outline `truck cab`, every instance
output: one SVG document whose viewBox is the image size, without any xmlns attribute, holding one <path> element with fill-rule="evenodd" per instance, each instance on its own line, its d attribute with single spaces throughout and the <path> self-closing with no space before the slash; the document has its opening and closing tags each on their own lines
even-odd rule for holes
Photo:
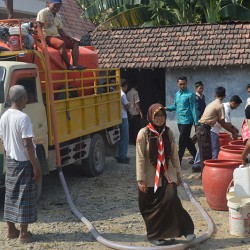
<svg viewBox="0 0 250 250">
<path fill-rule="evenodd" d="M 45 157 L 48 157 L 48 148 L 48 131 L 46 109 L 43 100 L 40 84 L 38 69 L 36 65 L 27 63 L 8 61 L 0 61 L 0 101 L 0 114 L 3 114 L 11 105 L 8 92 L 10 87 L 14 85 L 23 85 L 27 91 L 28 97 L 28 102 L 23 112 L 28 114 L 32 122 L 33 126 L 33 130 L 35 137 L 34 141 L 37 146 L 44 149 Z M 3 173 L 5 172 L 4 165 L 4 161 L 2 160 L 0 164 L 0 174 L 3 178 Z M 0 158 L 4 160 L 4 151 L 1 143 L 0 153 L 1 153 Z M 3 180 L 0 182 L 3 183 Z"/>
<path fill-rule="evenodd" d="M 62 167 L 76 162 L 80 163 L 83 173 L 88 176 L 95 176 L 101 173 L 104 169 L 105 155 L 114 155 L 117 150 L 120 137 L 119 125 L 121 121 L 120 73 L 119 69 L 98 69 L 96 64 L 91 68 L 82 71 L 63 69 L 57 58 L 53 57 L 53 53 L 50 54 L 40 31 L 40 38 L 42 42 L 42 48 L 32 49 L 25 49 L 21 47 L 17 50 L 11 50 L 6 42 L 0 39 L 0 117 L 10 106 L 8 91 L 10 87 L 16 84 L 23 85 L 27 91 L 28 97 L 28 102 L 23 112 L 27 113 L 31 120 L 35 137 L 36 151 L 41 168 L 42 174 L 47 174 L 58 167 Z M 0 180 L 3 180 L 4 172 L 4 151 L 1 144 L 0 153 Z M 96 62 L 96 53 L 93 52 L 93 48 L 82 48 L 91 60 L 93 55 Z M 51 68 L 52 63 L 60 68 Z M 1 186 L 4 181 L 0 181 Z"/>
</svg>

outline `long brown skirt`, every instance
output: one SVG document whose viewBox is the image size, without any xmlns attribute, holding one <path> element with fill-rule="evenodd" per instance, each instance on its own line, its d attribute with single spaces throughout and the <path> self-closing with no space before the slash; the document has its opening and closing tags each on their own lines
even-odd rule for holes
<svg viewBox="0 0 250 250">
<path fill-rule="evenodd" d="M 146 225 L 147 232 L 147 236 L 148 240 L 155 240 L 178 237 L 185 236 L 189 235 L 194 233 L 194 225 L 192 220 L 190 216 L 187 212 L 182 206 L 181 202 L 177 194 L 177 187 L 176 183 L 168 184 L 165 178 L 163 176 L 163 186 L 157 189 L 156 193 L 154 193 L 154 189 L 150 187 L 146 193 L 144 193 L 139 190 L 139 196 L 138 198 L 140 211 Z"/>
</svg>

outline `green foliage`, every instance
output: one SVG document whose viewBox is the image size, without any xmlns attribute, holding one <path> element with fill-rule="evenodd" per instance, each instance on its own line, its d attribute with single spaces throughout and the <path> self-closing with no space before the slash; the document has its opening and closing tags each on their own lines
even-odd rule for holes
<svg viewBox="0 0 250 250">
<path fill-rule="evenodd" d="M 182 0 L 176 0 L 174 1 L 172 0 L 168 2 L 169 9 L 170 8 L 175 16 L 175 20 L 174 21 L 179 24 L 191 23 L 195 23 L 196 22 L 197 8 L 197 0 L 188 0 L 190 1 Z"/>
<path fill-rule="evenodd" d="M 215 23 L 219 21 L 220 20 L 219 11 L 221 7 L 222 1 L 220 0 L 200 0 L 197 2 L 197 6 L 200 7 L 205 18 L 204 22 L 209 23 Z"/>
<path fill-rule="evenodd" d="M 149 20 L 150 16 L 149 15 L 148 7 L 143 5 L 141 6 L 131 8 L 130 6 L 123 6 L 119 8 L 118 8 L 110 15 L 109 15 L 107 19 L 103 21 L 100 25 L 100 27 L 105 28 L 109 28 L 130 27 L 136 27 L 140 26 Z"/>
<path fill-rule="evenodd" d="M 148 15 L 150 11 L 145 11 L 145 9 L 148 9 L 149 0 L 97 0 L 93 1 L 87 0 L 79 0 L 78 2 L 83 6 L 84 10 L 83 14 L 85 18 L 88 18 L 98 26 L 99 24 L 103 27 L 111 27 L 116 28 L 118 24 L 120 27 L 124 27 L 137 26 L 143 23 L 149 19 Z M 136 17 L 139 20 L 135 20 Z"/>
<path fill-rule="evenodd" d="M 213 23 L 228 20 L 250 20 L 250 0 L 77 0 L 83 8 L 83 16 L 90 19 L 98 26 L 105 28 L 132 27 L 160 26 L 164 25 L 173 24 L 200 23 L 200 22 Z"/>
<path fill-rule="evenodd" d="M 235 4 L 231 4 L 224 6 L 219 12 L 220 15 L 222 20 L 233 21 L 231 20 L 249 21 L 250 21 L 250 11 L 248 8 Z"/>
</svg>

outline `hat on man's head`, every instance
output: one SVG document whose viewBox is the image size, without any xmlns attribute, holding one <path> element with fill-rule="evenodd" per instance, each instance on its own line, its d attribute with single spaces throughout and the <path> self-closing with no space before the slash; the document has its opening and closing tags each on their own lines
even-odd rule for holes
<svg viewBox="0 0 250 250">
<path fill-rule="evenodd" d="M 60 4 L 58 3 L 62 4 L 62 0 L 49 0 L 49 2 L 56 4 Z"/>
</svg>

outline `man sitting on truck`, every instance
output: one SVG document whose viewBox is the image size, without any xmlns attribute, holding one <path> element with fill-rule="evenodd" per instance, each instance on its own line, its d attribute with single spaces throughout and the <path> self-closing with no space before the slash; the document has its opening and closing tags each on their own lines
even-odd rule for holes
<svg viewBox="0 0 250 250">
<path fill-rule="evenodd" d="M 68 69 L 79 70 L 87 69 L 84 66 L 78 65 L 79 51 L 79 42 L 65 33 L 62 27 L 62 22 L 61 17 L 58 13 L 62 5 L 62 0 L 48 0 L 48 6 L 44 9 L 40 10 L 37 16 L 37 24 L 41 27 L 44 34 L 47 45 L 60 51 L 62 58 L 66 65 Z M 73 65 L 71 65 L 69 60 L 67 50 L 65 49 L 72 49 L 72 53 Z"/>
</svg>

